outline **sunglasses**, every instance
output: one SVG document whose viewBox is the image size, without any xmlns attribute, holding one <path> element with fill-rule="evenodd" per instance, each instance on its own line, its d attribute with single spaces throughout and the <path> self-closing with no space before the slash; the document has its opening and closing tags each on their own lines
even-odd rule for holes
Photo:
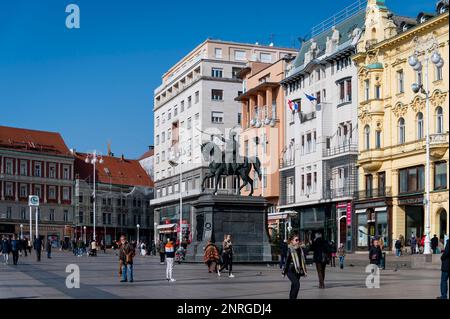
<svg viewBox="0 0 450 319">
<path fill-rule="evenodd" d="M 296 242 L 299 242 L 299 239 L 295 239 L 292 241 Z"/>
</svg>

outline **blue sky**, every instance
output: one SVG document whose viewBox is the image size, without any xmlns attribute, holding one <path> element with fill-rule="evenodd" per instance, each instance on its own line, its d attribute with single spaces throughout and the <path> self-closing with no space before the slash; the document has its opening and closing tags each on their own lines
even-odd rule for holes
<svg viewBox="0 0 450 319">
<path fill-rule="evenodd" d="M 113 152 L 117 155 L 123 154 L 131 158 L 140 156 L 153 142 L 152 99 L 153 91 L 161 82 L 161 75 L 184 55 L 208 37 L 241 42 L 268 44 L 272 33 L 276 46 L 298 46 L 297 38 L 308 33 L 310 28 L 356 0 L 290 1 L 286 2 L 244 1 L 228 0 L 226 6 L 214 1 L 104 0 L 42 0 L 38 1 L 20 0 L 0 0 L 0 125 L 61 132 L 69 148 L 81 151 L 99 150 L 106 153 L 107 141 L 111 140 Z M 435 1 L 411 0 L 387 0 L 386 4 L 395 14 L 414 15 L 423 10 L 428 12 L 434 8 Z M 81 28 L 69 30 L 65 26 L 65 7 L 72 2 L 79 5 L 81 13 Z"/>
</svg>

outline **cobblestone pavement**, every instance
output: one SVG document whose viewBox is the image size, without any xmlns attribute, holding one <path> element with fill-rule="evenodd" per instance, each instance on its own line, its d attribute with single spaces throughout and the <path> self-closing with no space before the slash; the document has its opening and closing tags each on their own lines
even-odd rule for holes
<svg viewBox="0 0 450 319">
<path fill-rule="evenodd" d="M 202 298 L 226 299 L 230 298 L 237 299 L 243 298 L 256 299 L 287 299 L 291 282 L 286 278 L 282 278 L 279 268 L 273 265 L 234 265 L 233 270 L 235 278 L 230 278 L 224 274 L 220 278 L 215 274 L 209 274 L 204 264 L 187 264 L 175 265 L 174 271 L 175 283 L 168 283 L 165 279 L 165 266 L 160 264 L 158 258 L 153 256 L 136 256 L 134 268 L 135 283 L 119 283 L 117 257 L 111 250 L 105 254 L 101 253 L 96 257 L 75 257 L 70 252 L 58 252 L 53 253 L 53 258 L 49 259 L 43 254 L 41 263 L 36 263 L 34 255 L 20 258 L 17 266 L 11 265 L 12 257 L 9 265 L 0 264 L 0 298 L 129 298 L 197 299 Z M 313 266 L 308 266 L 308 277 L 302 278 L 299 298 L 310 299 L 327 299 L 331 298 L 346 299 L 375 298 L 389 299 L 398 298 L 408 299 L 421 298 L 434 298 L 439 295 L 440 271 L 436 269 L 426 270 L 399 268 L 398 270 L 390 269 L 380 271 L 380 288 L 368 289 L 366 285 L 366 278 L 369 274 L 365 272 L 365 266 L 356 265 L 352 267 L 348 266 L 343 270 L 328 267 L 326 274 L 326 289 L 318 289 L 317 274 Z M 66 284 L 66 267 L 69 263 L 79 265 L 81 287 L 77 289 L 67 289 Z"/>
</svg>

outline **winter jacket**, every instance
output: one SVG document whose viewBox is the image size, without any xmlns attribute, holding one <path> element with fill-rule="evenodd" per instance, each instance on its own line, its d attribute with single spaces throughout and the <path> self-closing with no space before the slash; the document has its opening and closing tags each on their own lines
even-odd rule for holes
<svg viewBox="0 0 450 319">
<path fill-rule="evenodd" d="M 382 256 L 382 252 L 380 247 L 376 246 L 372 246 L 369 251 L 369 258 L 370 264 L 373 264 L 380 265 L 381 260 Z"/>
<path fill-rule="evenodd" d="M 125 242 L 124 244 L 120 246 L 119 253 L 119 259 L 122 261 L 123 265 L 128 264 L 133 264 L 133 259 L 135 255 L 135 251 L 133 245 L 132 246 L 129 242 Z"/>
<path fill-rule="evenodd" d="M 3 240 L 1 243 L 1 250 L 3 254 L 9 254 L 11 251 L 11 246 L 8 240 Z"/>
<path fill-rule="evenodd" d="M 204 254 L 204 261 L 205 263 L 210 262 L 217 262 L 219 259 L 219 254 L 218 249 L 214 244 L 210 244 L 206 246 Z"/>
<path fill-rule="evenodd" d="M 450 259 L 449 250 L 449 240 L 447 240 L 446 244 L 445 249 L 441 257 L 442 264 L 441 269 L 441 271 L 448 272 L 449 272 L 449 257 Z"/>
<path fill-rule="evenodd" d="M 166 258 L 174 258 L 175 256 L 175 249 L 174 245 L 172 241 L 170 241 L 164 246 L 165 250 Z"/>
<path fill-rule="evenodd" d="M 20 248 L 20 244 L 19 240 L 12 240 L 11 243 L 11 251 L 16 252 L 17 250 L 18 252 Z"/>
<path fill-rule="evenodd" d="M 283 256 L 287 256 L 288 252 L 288 244 L 286 242 L 282 242 L 280 245 L 280 255 Z"/>
<path fill-rule="evenodd" d="M 313 240 L 312 248 L 314 252 L 313 257 L 313 261 L 316 263 L 328 263 L 331 251 L 327 241 L 326 241 L 322 238 L 320 237 Z"/>
</svg>

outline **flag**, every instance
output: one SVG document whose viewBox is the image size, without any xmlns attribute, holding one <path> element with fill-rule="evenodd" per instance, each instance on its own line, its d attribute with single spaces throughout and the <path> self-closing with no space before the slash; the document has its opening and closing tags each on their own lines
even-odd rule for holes
<svg viewBox="0 0 450 319">
<path fill-rule="evenodd" d="M 299 111 L 300 107 L 299 103 L 301 102 L 296 103 L 298 102 L 294 102 L 294 111 L 297 112 Z"/>
<path fill-rule="evenodd" d="M 309 101 L 312 101 L 317 100 L 316 97 L 309 95 L 305 93 L 304 93 L 306 97 L 307 97 Z"/>
<path fill-rule="evenodd" d="M 291 111 L 294 111 L 294 104 L 289 98 L 288 103 L 289 107 Z"/>
</svg>

